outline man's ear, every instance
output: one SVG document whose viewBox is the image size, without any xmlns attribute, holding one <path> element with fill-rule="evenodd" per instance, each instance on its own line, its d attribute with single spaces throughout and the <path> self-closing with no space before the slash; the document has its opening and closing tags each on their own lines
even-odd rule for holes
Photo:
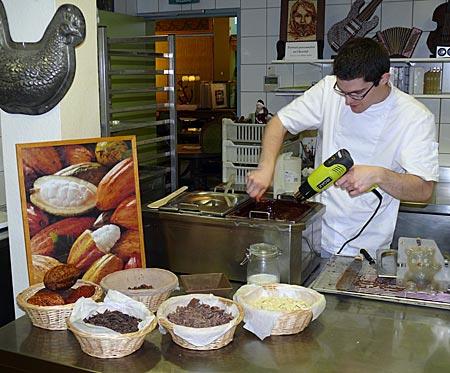
<svg viewBox="0 0 450 373">
<path fill-rule="evenodd" d="M 379 84 L 381 85 L 386 84 L 389 82 L 391 74 L 389 73 L 385 73 L 381 76 Z"/>
</svg>

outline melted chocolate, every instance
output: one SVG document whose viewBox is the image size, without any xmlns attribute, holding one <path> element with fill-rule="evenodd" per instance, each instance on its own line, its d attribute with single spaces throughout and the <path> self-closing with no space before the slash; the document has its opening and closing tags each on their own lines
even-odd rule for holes
<svg viewBox="0 0 450 373">
<path fill-rule="evenodd" d="M 265 199 L 258 201 L 252 200 L 242 205 L 242 206 L 228 216 L 235 217 L 244 217 L 268 220 L 291 221 L 300 221 L 305 215 L 311 211 L 312 205 L 307 202 L 303 203 L 299 203 L 294 201 L 269 199 Z"/>
</svg>

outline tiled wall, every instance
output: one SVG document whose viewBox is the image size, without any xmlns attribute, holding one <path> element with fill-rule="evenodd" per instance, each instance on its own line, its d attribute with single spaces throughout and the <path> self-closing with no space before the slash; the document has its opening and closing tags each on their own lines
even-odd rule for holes
<svg viewBox="0 0 450 373">
<path fill-rule="evenodd" d="M 174 12 L 174 16 L 185 11 L 232 8 L 240 10 L 240 46 L 241 66 L 240 71 L 241 93 L 240 107 L 242 116 L 254 111 L 255 104 L 258 99 L 263 99 L 271 112 L 275 112 L 291 100 L 293 96 L 277 96 L 273 93 L 263 93 L 263 78 L 267 73 L 272 61 L 276 59 L 276 51 L 275 46 L 279 36 L 280 14 L 280 0 L 202 0 L 198 3 L 186 5 L 170 5 L 168 0 L 137 0 L 133 1 L 115 0 L 116 11 L 142 15 L 156 13 Z M 380 19 L 378 26 L 367 36 L 373 36 L 376 31 L 384 30 L 391 27 L 416 27 L 424 31 L 420 39 L 413 57 L 428 57 L 429 53 L 426 42 L 429 32 L 436 29 L 436 24 L 432 19 L 433 10 L 444 1 L 440 0 L 382 0 L 375 13 Z M 450 99 L 422 99 L 423 103 L 433 111 L 436 117 L 440 146 L 440 155 L 441 165 L 450 167 Z M 330 72 L 329 66 L 324 69 L 320 66 L 300 65 L 287 64 L 289 65 L 275 65 L 274 69 L 281 79 L 280 85 L 287 86 L 309 84 L 313 81 L 319 80 L 322 74 Z M 325 34 L 332 25 L 346 17 L 354 0 L 325 0 Z M 325 40 L 324 58 L 330 58 L 333 52 Z M 369 0 L 364 1 L 368 4 Z"/>
</svg>

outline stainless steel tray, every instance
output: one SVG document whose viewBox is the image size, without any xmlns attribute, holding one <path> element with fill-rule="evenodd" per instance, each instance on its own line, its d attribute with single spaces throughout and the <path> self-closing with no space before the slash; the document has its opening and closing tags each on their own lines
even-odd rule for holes
<svg viewBox="0 0 450 373">
<path fill-rule="evenodd" d="M 354 258 L 343 256 L 333 256 L 326 264 L 317 278 L 311 285 L 314 290 L 325 293 L 339 294 L 385 301 L 437 308 L 446 309 L 450 309 L 450 294 L 448 291 L 434 294 L 419 292 L 408 292 L 402 287 L 396 286 L 396 279 L 388 278 L 378 278 L 376 268 L 370 266 L 368 262 L 364 261 L 360 272 L 349 291 L 336 290 L 336 285 L 342 274 Z"/>
<path fill-rule="evenodd" d="M 248 194 L 241 194 L 217 192 L 202 191 L 186 192 L 174 199 L 165 205 L 160 207 L 159 210 L 183 213 L 218 216 L 224 216 L 249 199 Z"/>
</svg>

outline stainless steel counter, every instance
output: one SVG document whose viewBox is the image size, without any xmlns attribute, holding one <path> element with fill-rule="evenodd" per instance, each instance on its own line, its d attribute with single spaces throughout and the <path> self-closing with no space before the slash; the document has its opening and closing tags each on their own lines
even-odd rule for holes
<svg viewBox="0 0 450 373">
<path fill-rule="evenodd" d="M 27 371 L 70 372 L 77 371 L 116 372 L 274 372 L 278 371 L 291 372 L 402 372 L 415 373 L 448 371 L 450 364 L 450 312 L 441 310 L 334 295 L 326 295 L 327 305 L 322 315 L 298 335 L 270 337 L 262 341 L 239 325 L 234 341 L 224 348 L 213 351 L 192 351 L 181 348 L 172 342 L 169 335 L 162 336 L 157 328 L 148 335 L 142 348 L 132 355 L 119 359 L 101 359 L 90 357 L 82 352 L 74 336 L 68 331 L 48 331 L 31 326 L 28 318 L 24 316 L 0 329 L 0 371 Z"/>
</svg>

